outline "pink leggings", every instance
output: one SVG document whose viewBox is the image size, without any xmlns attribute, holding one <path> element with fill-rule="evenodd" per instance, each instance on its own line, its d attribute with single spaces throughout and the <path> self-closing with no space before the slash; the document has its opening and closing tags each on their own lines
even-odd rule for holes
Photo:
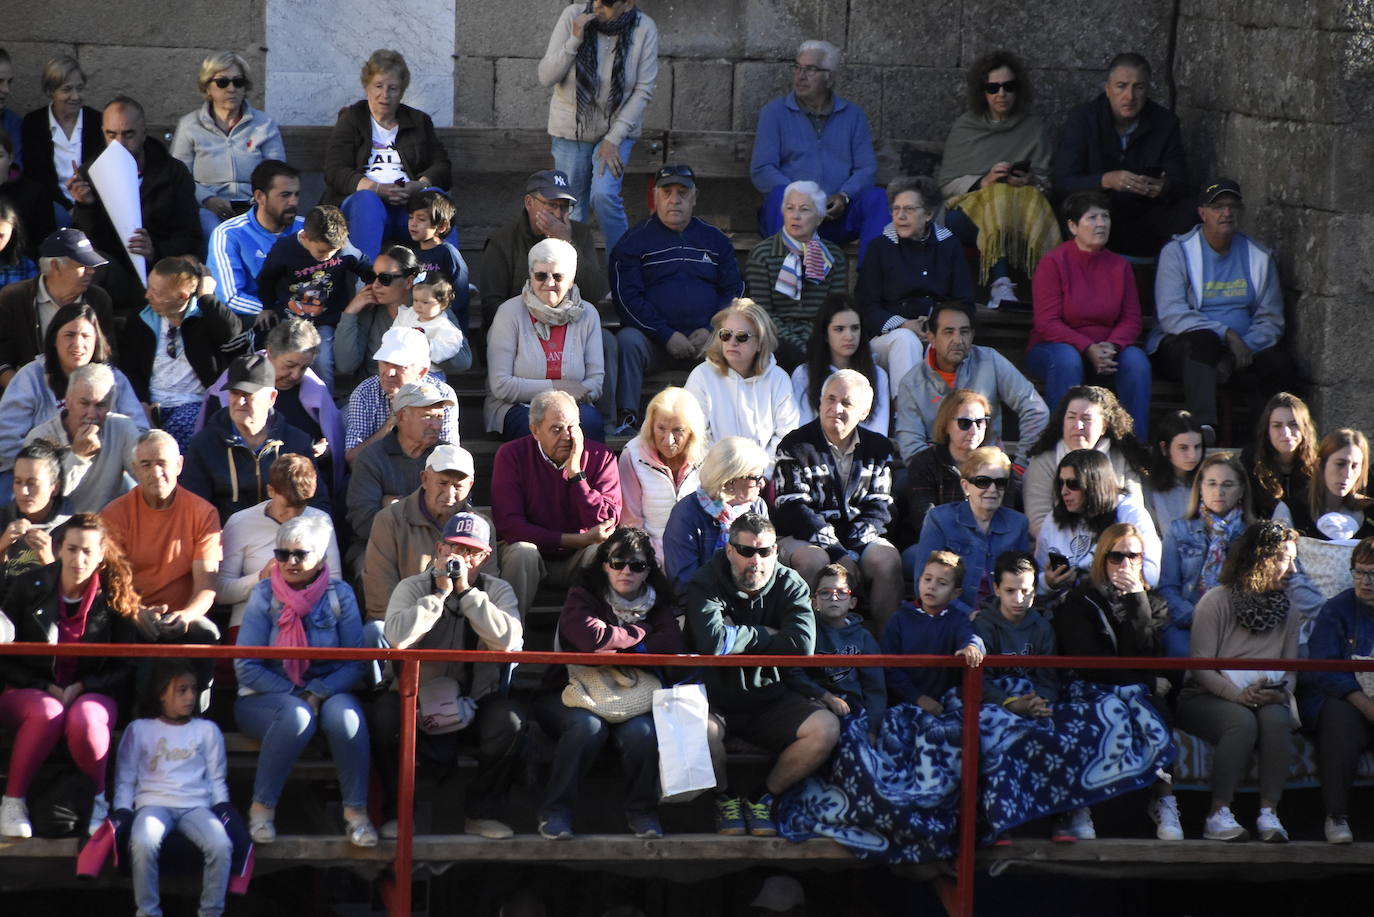
<svg viewBox="0 0 1374 917">
<path fill-rule="evenodd" d="M 7 688 L 0 696 L 0 726 L 13 733 L 15 738 L 5 795 L 24 798 L 39 768 L 64 734 L 72 757 L 78 767 L 95 785 L 98 793 L 104 793 L 111 736 L 117 717 L 117 705 L 109 696 L 93 693 L 81 694 L 65 712 L 60 702 L 45 690 Z"/>
</svg>

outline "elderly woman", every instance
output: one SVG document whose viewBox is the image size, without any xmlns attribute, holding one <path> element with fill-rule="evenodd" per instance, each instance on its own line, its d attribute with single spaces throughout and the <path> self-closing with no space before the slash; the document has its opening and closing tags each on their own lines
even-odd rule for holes
<svg viewBox="0 0 1374 917">
<path fill-rule="evenodd" d="M 239 686 L 234 716 L 241 731 L 262 743 L 249 814 L 249 831 L 254 843 L 267 844 L 276 840 L 275 807 L 296 759 L 319 727 L 323 729 L 340 778 L 346 834 L 354 846 L 373 847 L 379 837 L 367 814 L 369 767 L 369 737 L 361 706 L 352 693 L 366 670 L 363 661 L 236 658 L 234 664 Z M 239 646 L 324 647 L 360 647 L 363 630 L 353 590 L 343 582 L 332 582 L 326 558 L 333 531 L 327 519 L 305 514 L 286 522 L 277 530 L 273 555 L 276 562 L 268 577 L 252 588 L 236 640 Z"/>
<path fill-rule="evenodd" d="M 52 533 L 70 518 L 72 511 L 63 494 L 64 479 L 61 461 L 62 449 L 57 445 L 40 438 L 23 446 L 15 459 L 12 501 L 0 509 L 0 608 L 4 608 L 4 599 L 16 583 L 36 569 L 55 562 Z"/>
<path fill-rule="evenodd" d="M 1058 486 L 1051 514 L 1047 516 L 1036 536 L 1036 560 L 1041 569 L 1040 592 L 1052 596 L 1061 594 L 1076 584 L 1080 573 L 1088 570 L 1092 561 L 1094 547 L 1107 527 L 1117 522 L 1129 522 L 1139 530 L 1144 544 L 1143 572 L 1147 585 L 1154 588 L 1159 579 L 1161 548 L 1160 540 L 1137 492 L 1122 489 L 1109 457 L 1094 449 L 1077 449 L 1066 454 L 1057 465 L 1054 479 Z"/>
<path fill-rule="evenodd" d="M 987 438 L 990 410 L 988 400 L 979 392 L 959 388 L 944 398 L 936 415 L 933 437 L 936 445 L 914 455 L 909 462 L 907 480 L 909 489 L 908 510 L 914 532 L 919 536 L 926 515 L 937 506 L 963 500 L 962 479 L 959 469 L 974 451 L 983 445 Z M 1014 489 L 1015 480 L 1008 484 L 1008 494 Z"/>
<path fill-rule="evenodd" d="M 767 505 L 761 496 L 768 456 L 755 440 L 732 435 L 710 447 L 700 468 L 698 489 L 678 501 L 670 513 L 663 538 L 665 549 L 664 565 L 677 594 L 681 597 L 695 572 L 727 543 L 729 526 L 738 517 L 749 512 L 768 516 Z"/>
<path fill-rule="evenodd" d="M 1057 404 L 1067 390 L 1083 383 L 1085 375 L 1113 389 L 1133 419 L 1136 433 L 1142 440 L 1148 425 L 1152 378 L 1148 356 L 1135 344 L 1141 332 L 1141 310 L 1132 268 L 1126 258 L 1105 249 L 1111 229 L 1110 202 L 1101 192 L 1076 192 L 1068 196 L 1060 210 L 1072 238 L 1052 250 L 1040 262 L 1033 275 L 1033 324 L 1027 350 L 1027 368 L 1044 382 L 1046 401 Z"/>
<path fill-rule="evenodd" d="M 799 415 L 788 376 L 779 368 L 773 355 L 777 337 L 768 313 L 750 299 L 737 299 L 713 316 L 711 341 L 705 355 L 705 360 L 690 372 L 685 386 L 697 399 L 706 418 L 709 442 L 713 444 L 728 436 L 746 436 L 761 444 L 769 457 L 768 471 L 770 475 L 777 446 L 782 437 L 799 425 Z"/>
<path fill-rule="evenodd" d="M 529 401 L 539 392 L 551 389 L 567 392 L 578 403 L 580 422 L 585 437 L 597 441 L 604 440 L 603 419 L 595 404 L 602 391 L 605 373 L 600 317 L 594 305 L 583 301 L 574 280 L 577 263 L 576 249 L 566 241 L 548 237 L 531 248 L 528 255 L 529 277 L 520 295 L 504 302 L 498 309 L 487 332 L 488 394 L 483 407 L 486 429 L 511 440 L 529 433 Z"/>
<path fill-rule="evenodd" d="M 876 366 L 864 331 L 862 318 L 847 294 L 831 294 L 816 314 L 806 347 L 806 361 L 795 368 L 791 375 L 793 393 L 799 412 L 798 425 L 804 425 L 817 417 L 824 383 L 838 369 L 854 369 L 867 377 L 874 393 L 874 402 L 869 414 L 860 426 L 884 436 L 888 436 L 891 398 L 889 376 L 883 368 Z"/>
<path fill-rule="evenodd" d="M 289 452 L 277 458 L 270 467 L 266 501 L 233 514 L 226 520 L 221 537 L 223 559 L 215 576 L 216 602 L 231 606 L 230 640 L 240 625 L 254 588 L 263 580 L 269 579 L 278 566 L 274 553 L 277 534 L 283 525 L 298 517 L 315 517 L 330 524 L 330 532 L 325 557 L 332 579 L 342 579 L 342 568 L 337 540 L 328 514 L 307 504 L 315 495 L 317 480 L 315 468 L 309 458 Z"/>
<path fill-rule="evenodd" d="M 386 49 L 374 51 L 362 68 L 361 81 L 366 98 L 342 109 L 326 147 L 324 173 L 326 188 L 322 203 L 339 205 L 348 222 L 350 242 L 367 257 L 375 260 L 386 241 L 409 242 L 408 204 L 412 195 L 432 188 L 448 192 L 451 183 L 449 157 L 428 114 L 400 103 L 410 83 L 410 70 L 401 53 Z"/>
<path fill-rule="evenodd" d="M 619 458 L 622 501 L 621 524 L 645 529 L 649 534 L 655 554 L 662 554 L 664 533 L 670 513 L 679 501 L 696 491 L 700 484 L 699 471 L 706 453 L 706 425 L 699 404 L 684 388 L 670 386 L 657 394 L 649 403 L 639 434 L 627 443 Z"/>
<path fill-rule="evenodd" d="M 929 176 L 893 178 L 886 191 L 893 220 L 871 245 L 861 263 L 856 293 L 876 361 L 887 371 L 895 387 L 921 359 L 928 320 L 935 304 L 952 299 L 972 304 L 975 293 L 960 243 L 948 229 L 932 221 L 943 204 L 939 188 Z"/>
<path fill-rule="evenodd" d="M 200 65 L 197 86 L 206 104 L 180 118 L 172 143 L 171 155 L 186 165 L 196 183 L 196 197 L 201 207 L 200 220 L 204 237 L 208 240 L 215 227 L 221 222 L 248 209 L 252 202 L 250 176 L 256 166 L 266 159 L 286 161 L 286 153 L 277 123 L 265 113 L 252 107 L 246 99 L 252 86 L 247 60 L 232 50 L 209 54 Z"/>
<path fill-rule="evenodd" d="M 969 110 L 955 121 L 945 143 L 938 179 L 948 208 L 946 224 L 965 245 L 977 245 L 981 254 L 981 283 L 993 277 L 988 304 L 991 309 L 1015 297 L 1008 269 L 1015 266 L 1032 275 L 1041 257 L 1060 241 L 1059 228 L 1052 208 L 1045 196 L 1052 165 L 1053 144 L 1043 118 L 1030 112 L 1031 92 L 1028 70 L 1014 54 L 998 49 L 977 59 L 968 71 Z"/>
<path fill-rule="evenodd" d="M 1270 398 L 1258 417 L 1255 444 L 1243 450 L 1242 461 L 1251 478 L 1252 499 L 1257 517 L 1288 519 L 1294 528 L 1301 532 L 1310 527 L 1309 489 L 1317 462 L 1318 439 L 1310 411 L 1301 399 L 1289 392 L 1279 392 Z"/>
<path fill-rule="evenodd" d="M 930 553 L 939 550 L 951 550 L 963 560 L 965 568 L 960 599 L 972 609 L 978 608 L 983 600 L 995 592 L 990 576 L 996 559 L 1003 552 L 1015 550 L 1026 551 L 1029 545 L 1027 521 L 1024 515 L 1003 505 L 1011 477 L 1011 462 L 1004 452 L 994 447 L 984 446 L 973 450 L 960 466 L 960 485 L 965 499 L 933 507 L 924 517 L 919 540 L 903 552 L 904 569 L 911 579 L 918 580 Z"/>
<path fill-rule="evenodd" d="M 1311 523 L 1300 534 L 1325 540 L 1360 539 L 1374 535 L 1374 513 L 1369 512 L 1374 500 L 1366 494 L 1369 465 L 1369 445 L 1364 433 L 1344 427 L 1326 435 L 1318 447 L 1308 503 Z"/>
<path fill-rule="evenodd" d="M 66 186 L 79 166 L 95 159 L 105 148 L 101 111 L 82 105 L 86 76 L 74 58 L 63 55 L 49 60 L 43 68 L 42 90 L 49 100 L 48 104 L 25 115 L 21 125 L 25 182 L 37 189 L 35 207 L 25 215 L 25 228 L 31 239 L 42 240 L 58 227 L 70 225 L 74 201 Z"/>
<path fill-rule="evenodd" d="M 105 787 L 112 733 L 122 708 L 127 712 L 132 701 L 134 665 L 129 660 L 107 656 L 55 657 L 27 655 L 0 657 L 0 682 L 6 686 L 0 697 L 0 725 L 16 738 L 8 766 L 8 779 L 0 807 L 0 836 L 29 837 L 33 834 L 25 801 L 31 782 L 52 750 L 63 738 L 74 762 L 96 788 L 90 828 L 93 832 L 108 815 Z M 133 619 L 140 607 L 126 559 L 98 515 L 82 513 L 70 518 L 55 549 L 56 561 L 18 582 L 5 598 L 5 615 L 14 625 L 16 642 L 43 644 L 140 642 Z"/>
<path fill-rule="evenodd" d="M 1285 842 L 1289 838 L 1276 812 L 1294 758 L 1293 731 L 1298 724 L 1293 699 L 1296 674 L 1279 670 L 1189 670 L 1178 703 L 1178 726 L 1215 746 L 1211 778 L 1211 804 L 1202 835 L 1208 840 L 1243 841 L 1249 837 L 1231 810 L 1235 789 L 1258 751 L 1259 803 L 1256 833 L 1261 842 Z M 1194 658 L 1281 659 L 1297 657 L 1300 616 L 1292 610 L 1284 586 L 1295 570 L 1298 534 L 1280 522 L 1270 520 L 1249 525 L 1229 553 L 1218 585 L 1207 592 L 1195 607 L 1189 652 Z"/>
<path fill-rule="evenodd" d="M 812 333 L 814 318 L 830 296 L 848 294 L 848 264 L 844 253 L 837 245 L 820 237 L 817 232 L 826 213 L 826 193 L 813 181 L 796 181 L 786 186 L 781 205 L 782 223 L 778 233 L 762 241 L 751 250 L 745 268 L 745 294 L 767 310 L 774 321 L 779 339 L 777 356 L 781 366 L 788 372 L 804 361 Z"/>
<path fill-rule="evenodd" d="M 345 309 L 337 326 L 334 347 L 335 370 L 339 373 L 358 373 L 362 376 L 371 373 L 371 366 L 368 362 L 381 346 L 383 335 L 393 327 L 401 307 L 411 304 L 414 285 L 421 270 L 416 253 L 402 245 L 390 245 L 373 262 L 373 281 L 361 287 Z M 471 350 L 464 350 L 456 357 L 439 365 L 444 373 L 460 373 L 471 366 Z"/>
<path fill-rule="evenodd" d="M 1042 434 L 1029 451 L 1030 459 L 1024 479 L 1024 508 L 1030 523 L 1031 536 L 1035 538 L 1054 505 L 1058 488 L 1054 480 L 1056 465 L 1072 450 L 1095 449 L 1109 457 L 1117 482 L 1143 503 L 1141 477 L 1148 458 L 1132 433 L 1132 421 L 1112 392 L 1099 386 L 1076 386 L 1063 395 Z"/>
<path fill-rule="evenodd" d="M 640 652 L 674 654 L 686 652 L 676 617 L 673 592 L 660 567 L 648 533 L 640 528 L 620 527 L 598 547 L 593 563 L 580 572 L 577 583 L 568 593 L 559 618 L 558 639 L 564 652 L 633 654 Z M 544 683 L 548 691 L 535 701 L 534 713 L 542 729 L 556 742 L 548 781 L 538 813 L 538 833 L 551 840 L 573 837 L 571 816 L 581 779 L 591 772 L 601 748 L 613 736 L 626 776 L 625 818 L 634 836 L 644 838 L 660 837 L 663 833 L 658 817 L 658 753 L 653 713 L 647 709 L 621 722 L 607 721 L 594 710 L 566 704 L 567 672 L 562 666 Z M 644 669 L 627 669 L 639 677 L 648 674 Z"/>
<path fill-rule="evenodd" d="M 1149 454 L 1149 464 L 1145 478 L 1142 483 L 1148 508 L 1159 532 L 1166 535 L 1172 521 L 1185 515 L 1197 470 L 1206 453 L 1203 429 L 1194 416 L 1186 410 L 1171 411 L 1159 419 Z"/>
</svg>

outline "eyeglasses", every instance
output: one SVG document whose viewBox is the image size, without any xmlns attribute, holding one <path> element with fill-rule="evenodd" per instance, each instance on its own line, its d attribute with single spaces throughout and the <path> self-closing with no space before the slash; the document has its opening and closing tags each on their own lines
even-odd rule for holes
<svg viewBox="0 0 1374 917">
<path fill-rule="evenodd" d="M 756 546 L 743 545 L 733 542 L 729 542 L 730 546 L 739 554 L 745 558 L 751 558 L 757 555 L 761 557 L 770 557 L 776 550 L 778 545 Z"/>
<path fill-rule="evenodd" d="M 628 567 L 632 573 L 641 573 L 646 572 L 649 568 L 649 564 L 645 561 L 639 560 L 629 561 L 621 559 L 606 560 L 607 565 L 613 570 L 620 571 Z"/>
<path fill-rule="evenodd" d="M 764 484 L 766 479 L 761 475 L 744 475 L 734 479 L 736 482 L 740 481 L 744 482 L 746 486 L 759 487 L 761 488 Z"/>
<path fill-rule="evenodd" d="M 563 273 L 556 272 L 534 271 L 532 275 L 536 282 L 543 283 L 547 281 L 551 278 L 556 283 L 561 283 L 565 276 Z"/>
<path fill-rule="evenodd" d="M 178 355 L 179 328 L 168 323 L 167 327 L 166 346 L 165 350 L 167 358 L 176 359 Z"/>
<path fill-rule="evenodd" d="M 1083 483 L 1077 478 L 1059 479 L 1059 481 L 1061 489 L 1065 489 L 1076 492 L 1083 490 Z"/>
<path fill-rule="evenodd" d="M 980 475 L 967 479 L 970 485 L 979 490 L 985 490 L 991 486 L 995 486 L 998 491 L 1004 491 L 1008 487 L 1009 481 L 1009 477 L 995 477 L 984 475 Z"/>
<path fill-rule="evenodd" d="M 890 212 L 895 216 L 910 216 L 922 212 L 926 212 L 926 208 L 921 205 L 910 206 L 904 205 L 895 205 L 890 208 Z"/>
<path fill-rule="evenodd" d="M 1141 559 L 1143 553 L 1138 551 L 1133 552 L 1112 550 L 1106 553 L 1106 558 L 1109 563 L 1116 564 L 1120 564 L 1129 561 L 1135 561 Z"/>
<path fill-rule="evenodd" d="M 278 562 L 285 563 L 292 561 L 299 563 L 304 563 L 311 556 L 312 552 L 304 549 L 282 549 L 278 548 L 273 550 L 273 555 Z"/>
<path fill-rule="evenodd" d="M 962 417 L 955 418 L 959 429 L 966 432 L 975 426 L 985 427 L 988 421 L 987 417 L 974 418 Z"/>
<path fill-rule="evenodd" d="M 1019 79 L 1014 79 L 1009 81 L 999 82 L 994 82 L 990 81 L 983 84 L 983 89 L 986 94 L 995 95 L 1004 90 L 1009 94 L 1016 93 L 1019 89 Z"/>
<path fill-rule="evenodd" d="M 1356 580 L 1367 585 L 1374 585 L 1374 570 L 1364 569 L 1352 568 L 1352 577 Z"/>
<path fill-rule="evenodd" d="M 852 594 L 852 590 L 845 588 L 828 588 L 817 590 L 817 598 L 835 600 L 849 598 Z"/>
<path fill-rule="evenodd" d="M 534 194 L 532 196 L 541 206 L 562 211 L 566 211 L 570 209 L 572 202 L 566 199 L 561 198 L 557 199 L 550 199 Z"/>
<path fill-rule="evenodd" d="M 243 77 L 217 77 L 210 80 L 218 89 L 225 89 L 231 86 L 235 88 L 243 88 L 248 84 L 248 80 Z"/>
<path fill-rule="evenodd" d="M 376 272 L 374 275 L 374 281 L 385 287 L 389 287 L 392 283 L 403 280 L 410 275 L 406 272 Z"/>
<path fill-rule="evenodd" d="M 818 67 L 811 65 L 800 65 L 794 63 L 791 68 L 793 73 L 799 73 L 809 77 L 813 77 L 819 74 L 832 72 L 831 69 Z"/>
<path fill-rule="evenodd" d="M 754 336 L 753 332 L 739 331 L 731 331 L 727 329 L 722 329 L 716 334 L 720 341 L 728 343 L 733 336 L 736 343 L 743 344 L 749 342 Z"/>
</svg>

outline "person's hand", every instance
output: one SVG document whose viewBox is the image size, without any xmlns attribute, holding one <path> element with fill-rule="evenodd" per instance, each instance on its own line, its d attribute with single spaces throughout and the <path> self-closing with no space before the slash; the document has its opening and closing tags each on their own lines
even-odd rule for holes
<svg viewBox="0 0 1374 917">
<path fill-rule="evenodd" d="M 1271 704 L 1287 704 L 1289 697 L 1289 692 L 1284 688 L 1269 688 L 1257 687 L 1255 693 L 1260 706 Z"/>
<path fill-rule="evenodd" d="M 265 580 L 270 578 L 277 567 L 277 562 L 275 558 L 271 558 L 262 567 L 258 575 L 259 580 Z"/>
<path fill-rule="evenodd" d="M 1234 359 L 1236 370 L 1244 370 L 1253 362 L 1253 354 L 1241 335 L 1234 329 L 1228 328 L 1226 334 L 1226 342 Z"/>
<path fill-rule="evenodd" d="M 1005 180 L 1009 181 L 1012 163 L 1008 161 L 1002 161 L 995 164 L 980 180 L 978 184 L 978 188 L 984 188 Z"/>
<path fill-rule="evenodd" d="M 1166 678 L 1162 676 L 1155 676 L 1155 694 L 1161 698 L 1167 696 L 1172 689 L 1172 683 Z"/>
<path fill-rule="evenodd" d="M 942 704 L 938 701 L 926 695 L 921 695 L 917 701 L 917 705 L 927 712 L 933 715 L 938 716 L 942 715 L 944 711 Z"/>
<path fill-rule="evenodd" d="M 385 494 L 381 497 L 379 508 L 384 508 L 398 502 L 403 498 L 399 495 Z"/>
<path fill-rule="evenodd" d="M 573 37 L 580 40 L 584 37 L 584 29 L 587 23 L 596 18 L 592 12 L 578 14 L 574 17 L 571 24 L 572 34 Z"/>
<path fill-rule="evenodd" d="M 839 193 L 827 196 L 825 207 L 824 220 L 828 221 L 841 218 L 844 214 L 847 207 L 847 202 L 845 197 Z"/>
<path fill-rule="evenodd" d="M 822 703 L 834 714 L 841 717 L 849 715 L 851 711 L 850 707 L 844 699 L 827 692 L 821 699 Z"/>
<path fill-rule="evenodd" d="M 454 590 L 454 580 L 445 573 L 443 567 L 439 566 L 436 557 L 436 566 L 432 578 L 433 584 L 431 593 L 443 603 Z"/>
<path fill-rule="evenodd" d="M 956 652 L 955 655 L 964 657 L 967 664 L 970 668 L 976 667 L 980 665 L 984 657 L 983 653 L 976 644 L 970 643 Z"/>
<path fill-rule="evenodd" d="M 152 641 L 156 640 L 160 633 L 160 622 L 164 614 L 168 613 L 168 606 L 163 604 L 152 606 L 140 607 L 134 618 L 137 629 L 147 638 Z"/>
<path fill-rule="evenodd" d="M 910 330 L 923 342 L 928 342 L 929 338 L 929 322 L 927 317 L 922 316 L 915 318 L 906 320 L 898 327 Z"/>
<path fill-rule="evenodd" d="M 376 294 L 371 284 L 365 284 L 356 294 L 344 309 L 344 314 L 357 314 L 368 308 L 377 305 Z"/>
<path fill-rule="evenodd" d="M 563 468 L 565 479 L 583 471 L 585 449 L 584 436 L 580 425 L 572 424 L 570 431 L 570 437 L 572 441 L 571 451 L 568 458 L 565 462 Z"/>
<path fill-rule="evenodd" d="M 159 616 L 158 625 L 160 634 L 173 637 L 181 637 L 187 633 L 190 617 L 183 609 L 165 611 Z"/>
<path fill-rule="evenodd" d="M 32 525 L 27 519 L 21 517 L 7 525 L 0 536 L 0 552 L 6 551 L 17 540 L 24 537 Z"/>
<path fill-rule="evenodd" d="M 64 708 L 69 708 L 74 701 L 83 694 L 85 690 L 83 682 L 78 681 L 69 685 L 63 690 L 63 694 L 60 699 Z"/>
<path fill-rule="evenodd" d="M 589 529 L 585 534 L 589 540 L 588 544 L 600 544 L 605 542 L 615 530 L 617 524 L 615 519 L 608 519 Z"/>
<path fill-rule="evenodd" d="M 705 350 L 709 343 L 712 335 L 712 329 L 708 328 L 697 328 L 688 335 L 688 340 L 691 346 L 691 352 L 690 356 L 694 358 L 698 356 Z"/>
<path fill-rule="evenodd" d="M 1123 563 L 1115 565 L 1109 577 L 1112 586 L 1119 592 L 1125 595 L 1133 594 L 1143 591 L 1145 587 L 1139 570 L 1134 568 L 1130 565 Z"/>
<path fill-rule="evenodd" d="M 1145 176 L 1126 170 L 1116 170 L 1102 174 L 1101 184 L 1104 189 L 1126 193 L 1141 194 L 1145 193 L 1149 179 Z"/>
<path fill-rule="evenodd" d="M 229 201 L 219 196 L 212 196 L 204 201 L 202 205 L 204 208 L 212 213 L 222 221 L 229 219 L 233 214 L 233 208 Z"/>
<path fill-rule="evenodd" d="M 598 145 L 594 153 L 594 160 L 600 164 L 597 175 L 604 175 L 608 168 L 614 178 L 618 179 L 623 175 L 624 165 L 621 159 L 617 145 L 610 141 L 603 139 Z"/>
<path fill-rule="evenodd" d="M 548 238 L 554 238 L 569 242 L 572 238 L 571 219 L 569 213 L 546 209 L 538 209 L 535 214 L 533 227 L 537 235 L 541 235 Z"/>
<path fill-rule="evenodd" d="M 52 564 L 55 559 L 52 549 L 51 537 L 49 532 L 37 527 L 30 527 L 23 537 L 24 542 L 34 551 L 43 565 Z"/>
<path fill-rule="evenodd" d="M 1031 171 L 1021 172 L 1008 170 L 1006 184 L 1013 187 L 1021 187 L 1034 183 L 1034 176 Z"/>
<path fill-rule="evenodd" d="M 129 252 L 147 258 L 152 258 L 155 253 L 151 237 L 146 229 L 140 228 L 135 230 L 127 241 L 126 246 Z"/>
<path fill-rule="evenodd" d="M 265 308 L 257 314 L 253 324 L 253 330 L 261 332 L 268 331 L 277 325 L 280 320 L 279 314 L 274 310 Z"/>
<path fill-rule="evenodd" d="M 1077 571 L 1071 564 L 1063 567 L 1047 566 L 1044 573 L 1046 584 L 1052 589 L 1057 591 L 1067 588 L 1073 584 L 1077 575 Z"/>
<path fill-rule="evenodd" d="M 66 183 L 67 193 L 76 203 L 86 205 L 93 205 L 95 201 L 93 187 L 87 179 L 82 176 L 77 163 L 72 162 L 73 175 Z"/>
<path fill-rule="evenodd" d="M 324 438 L 320 438 L 312 443 L 312 453 L 315 458 L 323 457 L 328 450 L 329 445 L 328 440 Z"/>
<path fill-rule="evenodd" d="M 1116 358 L 1116 346 L 1106 341 L 1093 344 L 1088 347 L 1085 354 L 1097 373 L 1101 375 L 1107 375 L 1115 373 L 1118 368 Z"/>
<path fill-rule="evenodd" d="M 410 196 L 410 191 L 405 183 L 388 182 L 377 184 L 375 191 L 384 202 L 393 207 L 405 204 Z"/>
<path fill-rule="evenodd" d="M 99 424 L 87 422 L 81 425 L 78 429 L 76 436 L 72 439 L 70 448 L 75 455 L 83 459 L 90 459 L 100 451 L 102 444 L 100 437 L 101 430 Z"/>
<path fill-rule="evenodd" d="M 1164 176 L 1157 178 L 1146 176 L 1142 176 L 1143 189 L 1141 192 L 1145 197 L 1156 198 L 1162 194 L 1166 185 L 1166 180 Z"/>
<path fill-rule="evenodd" d="M 587 400 L 590 393 L 590 389 L 580 381 L 565 378 L 553 381 L 552 386 L 555 390 L 563 391 L 569 394 L 580 404 Z"/>
<path fill-rule="evenodd" d="M 673 358 L 680 360 L 684 360 L 692 358 L 696 352 L 688 336 L 675 331 L 666 344 L 666 349 Z"/>
</svg>

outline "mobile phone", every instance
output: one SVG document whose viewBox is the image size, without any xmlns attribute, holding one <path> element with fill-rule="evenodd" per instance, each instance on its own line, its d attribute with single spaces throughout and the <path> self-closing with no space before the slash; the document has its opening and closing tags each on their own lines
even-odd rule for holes
<svg viewBox="0 0 1374 917">
<path fill-rule="evenodd" d="M 1052 568 L 1066 568 L 1070 565 L 1068 559 L 1060 553 L 1052 551 L 1048 553 L 1049 566 Z"/>
<path fill-rule="evenodd" d="M 1259 684 L 1258 687 L 1262 690 L 1276 690 L 1285 691 L 1287 690 L 1287 686 L 1285 682 L 1281 680 L 1276 682 L 1267 682 Z"/>
<path fill-rule="evenodd" d="M 1030 172 L 1031 168 L 1031 160 L 1025 159 L 1012 164 L 1010 168 L 1011 173 L 1018 174 L 1024 174 Z"/>
</svg>

